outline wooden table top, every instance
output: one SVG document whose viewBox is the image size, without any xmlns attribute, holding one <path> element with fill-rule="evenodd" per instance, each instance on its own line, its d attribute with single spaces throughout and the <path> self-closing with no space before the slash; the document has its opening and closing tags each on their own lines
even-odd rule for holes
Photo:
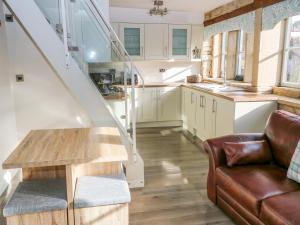
<svg viewBox="0 0 300 225">
<path fill-rule="evenodd" d="M 76 164 L 94 162 L 107 162 L 126 161 L 128 157 L 126 149 L 121 140 L 120 134 L 117 128 L 107 127 L 97 127 L 95 128 L 62 129 L 44 130 L 34 130 L 29 133 L 6 160 L 2 165 L 4 169 L 53 166 Z"/>
</svg>

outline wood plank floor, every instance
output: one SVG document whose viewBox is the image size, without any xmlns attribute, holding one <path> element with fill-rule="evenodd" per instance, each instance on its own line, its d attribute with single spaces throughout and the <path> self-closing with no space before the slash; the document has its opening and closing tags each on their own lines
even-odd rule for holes
<svg viewBox="0 0 300 225">
<path fill-rule="evenodd" d="M 208 159 L 206 153 L 198 147 L 190 142 L 183 134 L 180 128 L 148 128 L 146 129 L 138 129 L 137 136 L 137 145 L 145 164 L 145 188 L 132 191 L 132 202 L 130 206 L 130 225 L 202 225 L 206 224 L 225 225 L 234 224 L 218 208 L 208 200 L 206 193 L 206 182 L 208 167 Z"/>
</svg>

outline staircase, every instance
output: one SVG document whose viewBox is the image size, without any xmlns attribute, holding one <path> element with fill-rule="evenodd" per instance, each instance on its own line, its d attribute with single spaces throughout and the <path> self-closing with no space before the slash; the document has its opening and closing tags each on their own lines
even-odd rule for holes
<svg viewBox="0 0 300 225">
<path fill-rule="evenodd" d="M 24 1 L 16 0 L 5 0 L 5 3 L 14 15 L 40 51 L 57 74 L 69 90 L 86 110 L 95 126 L 118 126 L 129 154 L 129 161 L 125 164 L 128 181 L 131 187 L 144 187 L 144 166 L 143 161 L 138 152 L 136 146 L 136 113 L 135 80 L 144 83 L 143 78 L 131 59 L 126 50 L 100 9 L 97 0 L 58 0 L 54 1 L 36 0 L 28 0 Z M 107 88 L 106 79 L 96 79 L 96 77 L 104 73 L 114 73 L 113 79 L 109 76 L 117 85 Z M 114 93 L 118 97 L 111 98 L 107 95 L 106 91 Z"/>
</svg>

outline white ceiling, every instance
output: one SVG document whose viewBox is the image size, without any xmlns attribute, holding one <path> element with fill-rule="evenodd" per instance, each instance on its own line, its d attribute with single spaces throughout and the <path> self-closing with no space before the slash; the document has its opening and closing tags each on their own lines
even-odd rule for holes
<svg viewBox="0 0 300 225">
<path fill-rule="evenodd" d="M 199 12 L 206 12 L 211 10 L 217 7 L 232 1 L 233 0 L 164 0 L 164 3 L 166 7 L 170 10 L 176 11 Z M 113 7 L 136 8 L 145 9 L 149 9 L 154 6 L 153 5 L 154 0 L 110 0 L 110 5 Z"/>
</svg>

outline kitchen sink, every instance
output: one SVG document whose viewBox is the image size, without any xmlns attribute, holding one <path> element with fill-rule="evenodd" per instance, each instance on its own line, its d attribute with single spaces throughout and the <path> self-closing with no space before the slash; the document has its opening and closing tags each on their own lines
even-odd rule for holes
<svg viewBox="0 0 300 225">
<path fill-rule="evenodd" d="M 208 84 L 202 83 L 204 84 L 194 84 L 193 87 L 194 87 L 205 90 L 213 92 L 234 92 L 245 91 L 245 89 L 237 87 L 227 86 L 216 84 Z"/>
</svg>

